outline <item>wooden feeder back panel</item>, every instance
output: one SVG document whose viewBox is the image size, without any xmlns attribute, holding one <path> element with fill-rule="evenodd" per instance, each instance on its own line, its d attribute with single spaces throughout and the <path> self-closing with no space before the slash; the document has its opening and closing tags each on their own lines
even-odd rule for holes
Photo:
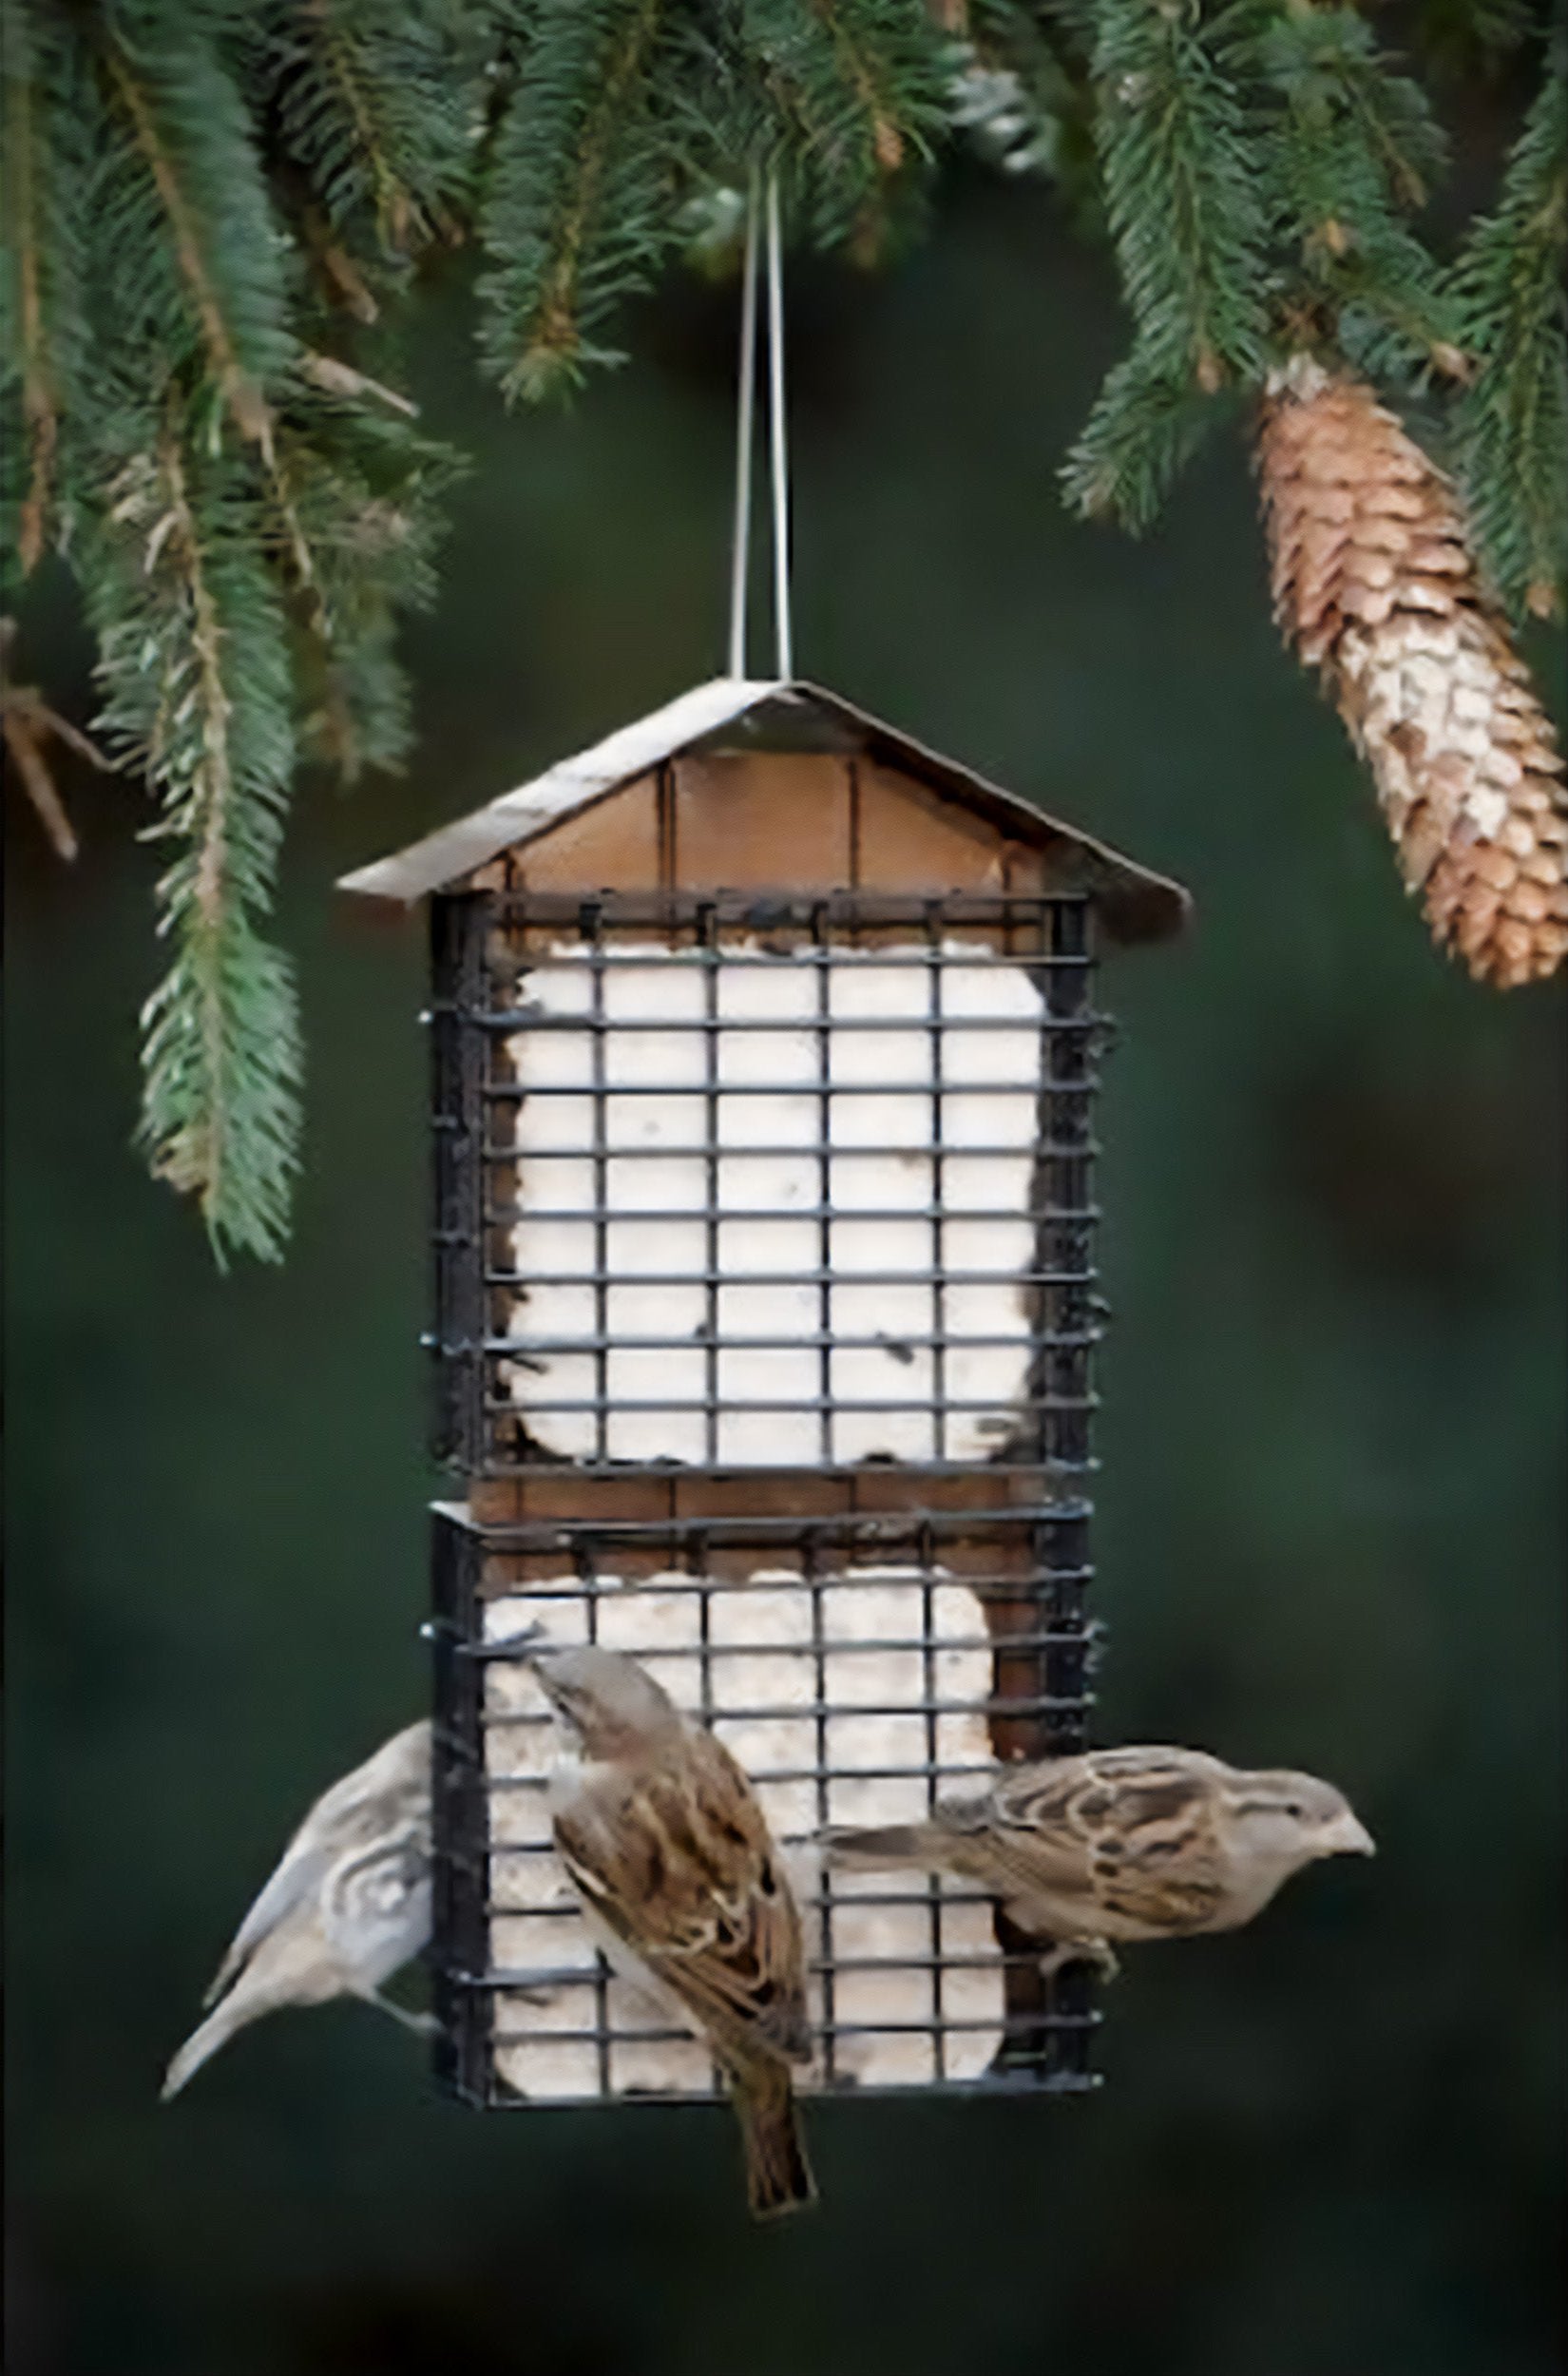
<svg viewBox="0 0 1568 2376">
<path fill-rule="evenodd" d="M 1038 891 L 1050 888 L 1051 853 L 1028 849 L 908 772 L 859 754 L 710 749 L 684 754 L 632 780 L 480 870 L 469 879 L 471 889 L 588 895 L 601 891 L 686 892 L 755 891 L 909 892 Z"/>
</svg>

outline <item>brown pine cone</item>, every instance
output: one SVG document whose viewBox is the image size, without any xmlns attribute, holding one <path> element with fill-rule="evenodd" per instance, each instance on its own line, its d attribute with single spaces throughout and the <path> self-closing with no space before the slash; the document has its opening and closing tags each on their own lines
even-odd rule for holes
<svg viewBox="0 0 1568 2376">
<path fill-rule="evenodd" d="M 1276 623 L 1305 664 L 1314 664 L 1370 768 L 1408 890 L 1422 890 L 1434 938 L 1462 954 L 1474 976 L 1505 988 L 1552 974 L 1568 950 L 1568 801 L 1555 732 L 1515 648 L 1505 617 L 1483 590 L 1452 486 L 1363 382 L 1300 355 L 1272 376 L 1260 421 L 1258 453 Z"/>
</svg>

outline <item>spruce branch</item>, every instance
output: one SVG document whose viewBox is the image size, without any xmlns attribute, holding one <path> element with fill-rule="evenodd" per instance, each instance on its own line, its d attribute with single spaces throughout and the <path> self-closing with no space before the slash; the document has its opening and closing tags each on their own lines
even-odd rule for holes
<svg viewBox="0 0 1568 2376">
<path fill-rule="evenodd" d="M 522 57 L 511 100 L 496 135 L 481 233 L 494 265 L 480 285 L 487 312 L 482 353 L 508 397 L 535 401 L 576 385 L 587 365 L 622 359 L 590 339 L 619 300 L 644 288 L 674 233 L 662 200 L 665 161 L 646 70 L 660 21 L 664 0 L 583 0 L 569 10 L 545 11 Z"/>
<path fill-rule="evenodd" d="M 277 464 L 291 496 L 292 525 L 277 533 L 280 559 L 288 563 L 296 532 L 311 554 L 311 580 L 295 584 L 298 636 L 295 658 L 301 754 L 333 766 L 350 783 L 368 768 L 394 769 L 402 763 L 410 736 L 406 686 L 394 657 L 399 613 L 430 604 L 437 590 L 433 556 L 442 529 L 442 500 L 461 467 L 452 450 L 417 434 L 410 425 L 408 399 L 340 365 L 324 372 L 331 358 L 321 357 L 277 416 Z"/>
<path fill-rule="evenodd" d="M 82 409 L 87 339 L 79 214 L 84 169 L 80 93 L 72 89 L 58 37 L 47 24 L 36 28 L 17 0 L 3 0 L 0 10 L 0 225 L 5 267 L 0 288 L 0 443 L 7 476 L 8 548 L 22 578 L 29 576 L 49 543 L 59 507 L 62 441 L 70 416 Z"/>
<path fill-rule="evenodd" d="M 5 209 L 15 286 L 11 306 L 27 454 L 27 489 L 20 508 L 17 546 L 23 576 L 29 573 L 43 553 L 59 427 L 59 411 L 45 335 L 38 217 L 45 173 L 36 117 L 37 100 L 21 12 L 8 8 L 3 20 L 4 127 Z M 73 856 L 75 844 L 67 828 L 65 834 Z"/>
<path fill-rule="evenodd" d="M 1474 532 L 1495 584 L 1511 610 L 1545 617 L 1560 614 L 1568 518 L 1568 318 L 1565 315 L 1563 270 L 1568 245 L 1568 49 L 1559 42 L 1508 166 L 1498 210 L 1476 225 L 1455 268 L 1451 290 L 1459 336 L 1480 368 L 1457 405 L 1455 427 L 1459 476 Z"/>
<path fill-rule="evenodd" d="M 1208 393 L 1191 382 L 1173 378 L 1160 356 L 1150 354 L 1140 342 L 1110 372 L 1084 428 L 1061 471 L 1064 501 L 1083 518 L 1115 517 L 1130 533 L 1140 533 L 1152 523 L 1171 485 L 1214 422 L 1216 409 Z"/>
<path fill-rule="evenodd" d="M 1123 292 L 1135 320 L 1146 369 L 1212 393 L 1231 377 L 1247 383 L 1260 375 L 1265 359 L 1264 217 L 1243 106 L 1214 31 L 1189 0 L 1100 0 L 1094 69 L 1100 103 L 1099 149 Z"/>
<path fill-rule="evenodd" d="M 1280 115 L 1263 149 L 1273 230 L 1282 249 L 1284 303 L 1296 316 L 1310 316 L 1363 368 L 1400 376 L 1433 367 L 1456 378 L 1465 372 L 1441 272 L 1405 218 L 1422 208 L 1445 162 L 1445 144 L 1421 89 L 1379 53 L 1368 27 L 1351 6 L 1293 4 L 1262 9 L 1255 66 Z"/>
<path fill-rule="evenodd" d="M 1133 352 L 1109 374 L 1062 474 L 1064 500 L 1085 517 L 1112 513 L 1135 530 L 1147 526 L 1178 469 L 1201 439 L 1209 399 L 1230 381 L 1256 383 L 1267 354 L 1265 218 L 1241 95 L 1232 77 L 1224 45 L 1190 0 L 1098 0 L 1093 67 L 1099 105 L 1097 137 L 1107 208 L 1124 296 L 1136 326 Z"/>
<path fill-rule="evenodd" d="M 947 112 L 947 86 L 950 78 L 949 43 L 927 12 L 901 0 L 741 0 L 739 21 L 743 71 L 755 79 L 767 112 L 764 144 L 789 159 L 805 208 L 822 244 L 854 241 L 865 251 L 867 210 L 875 207 L 885 185 L 913 158 L 927 156 Z"/>
<path fill-rule="evenodd" d="M 243 51 L 254 84 L 274 112 L 280 148 L 300 173 L 326 222 L 353 246 L 384 261 L 415 252 L 433 239 L 455 239 L 467 199 L 481 105 L 481 70 L 491 53 L 486 10 L 464 9 L 456 0 L 403 0 L 392 10 L 376 0 L 267 0 L 244 20 Z"/>
<path fill-rule="evenodd" d="M 396 620 L 430 593 L 441 501 L 456 458 L 421 436 L 384 342 L 416 294 L 412 262 L 431 243 L 483 237 L 482 354 L 510 396 L 566 387 L 602 359 L 617 309 L 681 253 L 733 271 L 753 174 L 779 171 L 789 224 L 868 262 L 918 223 L 937 140 L 956 134 L 1008 172 L 1048 172 L 1079 229 L 1110 227 L 1133 330 L 1063 472 L 1068 502 L 1141 528 L 1208 425 L 1303 344 L 1333 376 L 1343 354 L 1396 390 L 1474 366 L 1454 409 L 1457 467 L 1490 569 L 1514 607 L 1547 608 L 1566 529 L 1561 61 L 1511 163 L 1500 203 L 1449 275 L 1437 272 L 1419 225 L 1443 151 L 1422 89 L 1381 53 L 1350 0 L 0 0 L 0 541 L 10 587 L 51 546 L 75 569 L 98 629 L 108 731 L 146 772 L 178 851 L 157 894 L 173 963 L 146 1010 L 144 1137 L 158 1168 L 200 1198 L 219 1250 L 278 1251 L 294 1159 L 299 1045 L 288 966 L 261 938 L 292 763 L 321 758 L 344 774 L 398 761 L 410 731 Z M 1405 18 L 1422 56 L 1463 35 L 1469 57 L 1501 53 L 1526 29 L 1527 0 L 1414 0 Z M 30 688 L 9 687 L 2 719 L 14 769 L 62 849 L 71 834 L 48 770 L 58 721 Z"/>
<path fill-rule="evenodd" d="M 99 723 L 157 793 L 164 814 L 146 837 L 175 841 L 180 851 L 156 886 L 163 932 L 173 944 L 173 964 L 143 1007 L 144 1090 L 140 1137 L 155 1175 L 196 1199 L 220 1263 L 233 1249 L 276 1260 L 286 1242 L 292 1179 L 296 1166 L 301 1054 L 295 987 L 287 959 L 259 936 L 256 921 L 268 910 L 295 755 L 289 671 L 281 613 L 257 553 L 251 502 L 237 461 L 190 449 L 186 412 L 171 390 L 155 431 L 124 459 L 106 493 L 103 563 L 93 581 L 105 702 Z"/>
<path fill-rule="evenodd" d="M 204 367 L 243 437 L 265 449 L 270 433 L 269 388 L 287 367 L 292 352 L 280 245 L 240 100 L 218 57 L 205 7 L 176 13 L 148 0 L 119 0 L 106 8 L 99 29 L 98 61 L 113 130 L 105 148 L 94 217 L 105 298 L 123 337 L 150 346 L 175 362 Z"/>
</svg>

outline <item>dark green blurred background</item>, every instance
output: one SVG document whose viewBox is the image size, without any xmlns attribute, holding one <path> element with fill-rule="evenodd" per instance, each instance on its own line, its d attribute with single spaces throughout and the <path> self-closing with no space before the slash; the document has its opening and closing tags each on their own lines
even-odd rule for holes
<svg viewBox="0 0 1568 2376">
<path fill-rule="evenodd" d="M 780 2233 L 748 2229 L 722 2112 L 468 2115 L 436 2101 L 413 2042 L 356 2006 L 278 2018 L 245 2035 L 168 2111 L 156 2084 L 230 1929 L 308 1799 L 424 1704 L 424 1132 L 419 929 L 373 927 L 333 897 L 332 880 L 713 672 L 722 653 L 733 298 L 688 284 L 638 314 L 638 364 L 565 417 L 507 423 L 469 374 L 462 275 L 438 293 L 416 371 L 430 424 L 472 448 L 439 611 L 411 635 L 421 747 L 409 779 L 343 797 L 302 785 L 280 922 L 300 961 L 312 1061 L 309 1153 L 288 1267 L 217 1277 L 193 1222 L 130 1156 L 136 1006 L 156 971 L 137 790 L 72 780 L 85 854 L 67 874 L 14 814 L 9 833 L 12 2376 L 1543 2376 L 1561 2368 L 1551 2268 L 1561 2206 L 1565 1315 L 1560 989 L 1496 997 L 1433 955 L 1337 722 L 1276 648 L 1240 444 L 1211 454 L 1146 546 L 1067 522 L 1052 474 L 1119 335 L 1103 261 L 1070 240 L 1040 191 L 955 178 L 930 243 L 886 278 L 799 273 L 792 314 L 797 507 L 797 639 L 802 669 L 1190 883 L 1198 915 L 1186 944 L 1121 960 L 1105 986 L 1126 1026 L 1105 1102 L 1105 1270 L 1118 1318 L 1107 1362 L 1099 1611 L 1112 1625 L 1100 1737 L 1171 1737 L 1332 1775 L 1370 1822 L 1380 1859 L 1310 1872 L 1249 1933 L 1134 1958 L 1107 2002 L 1102 2096 L 1082 2104 L 826 2104 L 812 2119 L 825 2208 Z M 86 714 L 86 655 L 65 592 L 21 659 Z M 1551 639 L 1535 655 L 1561 700 Z"/>
</svg>

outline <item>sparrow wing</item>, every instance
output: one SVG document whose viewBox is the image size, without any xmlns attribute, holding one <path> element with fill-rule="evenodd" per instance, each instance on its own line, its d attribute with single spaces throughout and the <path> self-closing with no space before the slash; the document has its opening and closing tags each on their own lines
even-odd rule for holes
<svg viewBox="0 0 1568 2376">
<path fill-rule="evenodd" d="M 953 1845 L 952 1867 L 968 1873 L 1013 1906 L 1017 1918 L 1064 1935 L 1094 1928 L 1095 1905 L 1092 1868 L 1086 1844 L 1071 1814 L 1077 1773 L 1082 1760 L 1072 1758 L 1022 1767 L 1004 1774 L 983 1799 L 942 1803 L 935 1818 L 942 1832 Z"/>
<path fill-rule="evenodd" d="M 334 1862 L 347 1851 L 373 1845 L 386 1825 L 387 1793 L 411 1793 L 429 1806 L 430 1727 L 426 1718 L 395 1734 L 360 1766 L 335 1783 L 316 1801 L 291 1837 L 274 1871 L 244 1916 L 201 2002 L 211 2006 L 250 1962 L 262 1941 L 290 1914 L 321 1889 Z"/>
<path fill-rule="evenodd" d="M 328 1866 L 327 1850 L 318 1843 L 302 1843 L 298 1833 L 247 1911 L 201 2001 L 204 2006 L 211 2006 L 223 1995 L 255 1955 L 261 1943 L 296 1909 L 317 1890 Z"/>
<path fill-rule="evenodd" d="M 390 1810 L 379 1834 L 365 1846 L 350 1849 L 328 1868 L 321 1884 L 319 1916 L 324 1936 L 348 1967 L 374 1987 L 425 1948 L 430 1934 L 430 1842 L 428 1806 Z"/>
<path fill-rule="evenodd" d="M 1083 1841 L 1097 1902 L 1119 1922 L 1159 1936 L 1203 1929 L 1222 1907 L 1228 1871 L 1218 1831 L 1216 1780 L 1226 1770 L 1198 1753 L 1140 1750 L 1093 1753 L 1079 1762 L 1084 1770 L 1071 1795 L 1069 1819 Z"/>
<path fill-rule="evenodd" d="M 800 1918 L 760 1808 L 742 1770 L 711 1734 L 693 1729 L 674 1756 L 639 1767 L 603 1769 L 555 1813 L 556 1845 L 574 1882 L 605 1923 L 679 1999 L 716 2045 L 744 2060 L 763 2051 L 795 2060 L 809 2053 Z"/>
<path fill-rule="evenodd" d="M 968 1870 L 1012 1902 L 1018 1918 L 1060 1935 L 1155 1936 L 1204 1927 L 1217 1910 L 1224 1895 L 1225 1868 L 1215 1827 L 1215 1781 L 1227 1770 L 1197 1753 L 1130 1749 L 1066 1757 L 1017 1768 L 1002 1775 L 984 1799 L 943 1805 L 937 1815 L 955 1868 Z"/>
</svg>

